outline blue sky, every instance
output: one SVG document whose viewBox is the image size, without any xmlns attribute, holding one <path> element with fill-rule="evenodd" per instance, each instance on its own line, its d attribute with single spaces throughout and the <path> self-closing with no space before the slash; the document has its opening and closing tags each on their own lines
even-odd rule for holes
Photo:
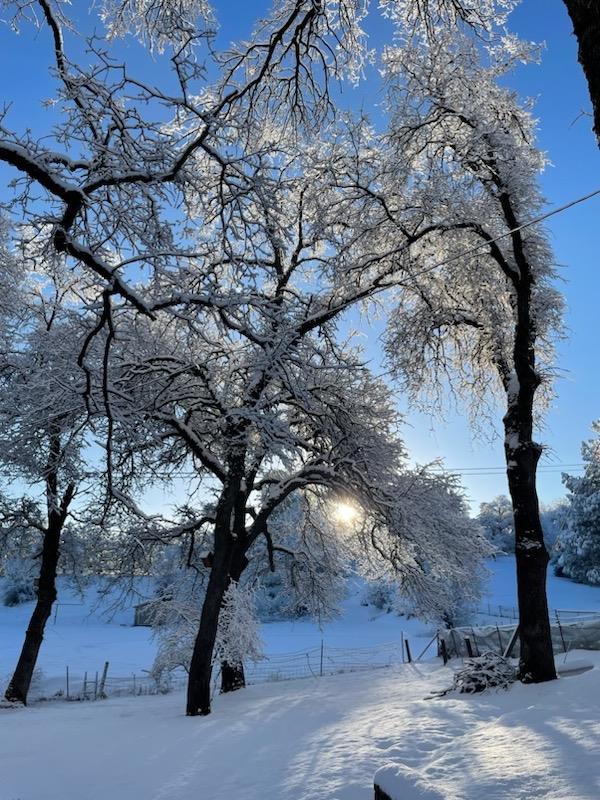
<svg viewBox="0 0 600 800">
<path fill-rule="evenodd" d="M 548 503 L 563 495 L 559 464 L 580 464 L 580 442 L 589 436 L 590 422 L 600 414 L 599 394 L 600 380 L 597 356 L 600 277 L 597 254 L 600 250 L 600 197 L 550 219 L 548 225 L 562 277 L 567 306 L 568 339 L 559 346 L 557 397 L 539 439 L 548 447 L 538 481 L 541 500 Z M 537 98 L 536 113 L 540 121 L 539 143 L 552 162 L 542 177 L 542 187 L 550 209 L 600 187 L 600 154 L 592 133 L 587 88 L 576 57 L 576 45 L 562 0 L 524 0 L 512 16 L 510 27 L 524 38 L 546 44 L 541 64 L 520 69 L 511 82 L 522 96 Z M 506 490 L 501 438 L 476 440 L 461 410 L 449 412 L 443 420 L 408 411 L 405 439 L 414 460 L 423 463 L 441 457 L 449 467 L 465 470 L 462 479 L 473 506 Z M 18 131 L 27 126 L 46 128 L 52 113 L 42 108 L 42 100 L 52 95 L 52 83 L 45 68 L 51 53 L 47 32 L 16 37 L 5 27 L 0 25 L 0 98 L 13 103 L 7 122 Z M 248 36 L 257 13 L 267 5 L 266 1 L 215 0 L 221 24 L 220 43 Z M 372 71 L 367 82 L 356 90 L 344 86 L 344 102 L 376 115 L 376 73 Z M 368 23 L 373 47 L 380 45 L 388 26 L 381 20 Z M 363 329 L 376 364 L 378 359 L 377 330 Z M 139 49 L 131 45 L 122 51 L 140 64 Z M 496 474 L 478 475 L 473 472 L 499 467 Z M 0 182 L 5 182 L 10 172 L 0 168 Z"/>
</svg>

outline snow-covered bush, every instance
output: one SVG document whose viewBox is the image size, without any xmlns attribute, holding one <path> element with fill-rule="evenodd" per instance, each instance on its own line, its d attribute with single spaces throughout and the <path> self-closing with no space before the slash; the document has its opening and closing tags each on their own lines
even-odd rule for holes
<svg viewBox="0 0 600 800">
<path fill-rule="evenodd" d="M 379 610 L 384 610 L 388 613 L 392 611 L 396 606 L 398 587 L 388 580 L 382 579 L 368 582 L 363 592 L 362 599 L 362 604 L 366 606 L 372 606 Z"/>
<path fill-rule="evenodd" d="M 33 564 L 30 560 L 22 559 L 11 559 L 6 563 L 5 570 L 5 578 L 3 586 L 2 599 L 4 605 L 8 607 L 13 607 L 33 600 L 37 597 L 34 585 L 34 571 Z"/>
<path fill-rule="evenodd" d="M 477 657 L 466 659 L 462 668 L 456 671 L 453 678 L 452 686 L 440 694 L 445 694 L 455 691 L 462 693 L 475 693 L 484 691 L 490 688 L 508 689 L 517 679 L 517 670 L 508 659 L 493 652 L 489 651 Z"/>
<path fill-rule="evenodd" d="M 219 620 L 219 625 L 215 647 L 213 653 L 213 664 L 226 661 L 230 664 L 242 663 L 246 660 L 258 661 L 263 658 L 259 626 L 255 611 L 254 592 L 250 589 L 232 582 L 225 596 Z M 163 685 L 172 671 L 181 668 L 188 672 L 200 620 L 201 604 L 196 597 L 196 602 L 188 604 L 177 599 L 160 602 L 156 617 L 158 644 L 157 654 L 151 672 L 158 685 Z"/>
</svg>

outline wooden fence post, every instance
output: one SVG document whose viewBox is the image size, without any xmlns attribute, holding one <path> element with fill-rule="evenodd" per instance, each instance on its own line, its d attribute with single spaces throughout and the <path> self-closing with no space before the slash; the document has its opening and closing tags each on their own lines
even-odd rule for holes
<svg viewBox="0 0 600 800">
<path fill-rule="evenodd" d="M 109 666 L 109 662 L 107 660 L 104 664 L 102 675 L 100 681 L 98 692 L 100 699 L 106 699 L 105 689 L 105 685 Z"/>
</svg>

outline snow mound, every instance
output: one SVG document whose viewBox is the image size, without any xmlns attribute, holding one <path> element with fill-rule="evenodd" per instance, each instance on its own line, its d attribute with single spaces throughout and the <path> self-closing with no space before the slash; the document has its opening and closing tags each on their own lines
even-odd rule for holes
<svg viewBox="0 0 600 800">
<path fill-rule="evenodd" d="M 381 789 L 393 800 L 449 800 L 448 795 L 432 786 L 415 770 L 405 765 L 394 765 L 390 764 L 379 769 L 375 774 L 374 783 Z"/>
</svg>

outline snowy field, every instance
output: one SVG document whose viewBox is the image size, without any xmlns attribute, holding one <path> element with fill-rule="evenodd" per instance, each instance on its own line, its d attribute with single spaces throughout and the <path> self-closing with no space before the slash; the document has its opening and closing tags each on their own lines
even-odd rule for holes
<svg viewBox="0 0 600 800">
<path fill-rule="evenodd" d="M 43 681 L 35 688 L 47 695 L 65 689 L 66 669 L 68 665 L 73 688 L 77 689 L 86 672 L 91 679 L 109 661 L 109 676 L 129 679 L 144 676 L 154 660 L 155 645 L 150 628 L 132 627 L 133 611 L 131 607 L 108 616 L 106 604 L 98 606 L 98 597 L 94 589 L 88 591 L 84 602 L 61 584 L 57 614 L 49 621 L 39 660 Z M 321 626 L 307 620 L 272 622 L 263 625 L 261 630 L 265 654 L 272 657 L 275 672 L 280 664 L 286 667 L 296 662 L 286 655 L 311 653 L 313 664 L 323 641 L 326 659 L 328 651 L 360 648 L 372 652 L 372 662 L 377 663 L 395 647 L 400 658 L 402 636 L 408 637 L 414 657 L 418 655 L 431 639 L 435 629 L 415 619 L 408 619 L 361 605 L 361 589 L 356 586 L 345 601 L 342 616 Z M 32 606 L 27 604 L 14 608 L 0 607 L 0 684 L 6 680 L 16 661 Z M 575 583 L 549 574 L 548 588 L 550 608 L 569 610 L 600 610 L 600 589 Z M 489 563 L 490 575 L 489 592 L 481 604 L 516 606 L 516 595 L 513 557 L 503 557 Z M 263 673 L 268 669 L 269 661 L 258 666 Z M 351 652 L 348 657 L 356 661 L 357 655 Z"/>
<path fill-rule="evenodd" d="M 260 685 L 216 700 L 213 714 L 206 718 L 185 718 L 182 713 L 184 698 L 180 692 L 160 697 L 122 698 L 96 703 L 56 703 L 3 713 L 0 751 L 2 800 L 286 800 L 370 800 L 374 772 L 394 763 L 402 800 L 596 800 L 600 794 L 600 660 L 596 654 L 597 669 L 547 686 L 514 686 L 510 692 L 488 693 L 482 696 L 423 699 L 434 689 L 449 685 L 450 669 L 428 664 L 357 674 Z"/>
<path fill-rule="evenodd" d="M 182 692 L 156 697 L 121 697 L 95 703 L 36 703 L 27 709 L 0 711 L 0 800 L 313 800 L 365 800 L 372 797 L 373 773 L 391 763 L 399 800 L 537 800 L 598 800 L 600 789 L 600 653 L 590 654 L 596 669 L 546 686 L 514 686 L 510 692 L 490 692 L 482 696 L 424 699 L 434 690 L 450 685 L 452 672 L 435 661 L 381 670 L 251 686 L 243 692 L 216 698 L 213 716 L 186 719 Z M 66 605 L 81 602 L 63 589 L 56 621 L 50 620 L 40 659 L 45 692 L 62 689 L 66 664 L 74 681 L 86 671 L 91 675 L 108 659 L 113 675 L 142 675 L 151 665 L 155 647 L 149 629 L 131 627 L 132 610 L 124 610 L 108 621 L 95 606 L 95 592 L 88 592 L 85 605 Z M 432 636 L 429 626 L 362 606 L 357 591 L 348 596 L 342 617 L 320 628 L 306 621 L 269 623 L 261 628 L 268 656 L 318 648 L 323 639 L 326 648 L 372 648 L 408 637 L 414 652 Z M 31 605 L 12 609 L 0 608 L 0 675 L 6 676 L 15 661 Z M 549 576 L 550 607 L 569 610 L 600 610 L 600 590 Z M 514 559 L 506 557 L 493 562 L 488 602 L 514 606 Z"/>
</svg>

